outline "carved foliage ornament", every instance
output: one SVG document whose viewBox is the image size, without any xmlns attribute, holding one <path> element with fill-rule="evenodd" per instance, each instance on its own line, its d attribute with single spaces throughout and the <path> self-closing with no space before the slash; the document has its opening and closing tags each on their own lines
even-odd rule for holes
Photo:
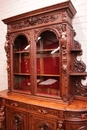
<svg viewBox="0 0 87 130">
<path fill-rule="evenodd" d="M 86 68 L 86 64 L 85 66 L 84 62 L 80 61 L 78 61 L 75 57 L 74 62 L 74 71 L 77 72 L 85 72 Z"/>
<path fill-rule="evenodd" d="M 85 81 L 86 77 L 87 76 L 82 76 L 84 77 L 75 77 L 73 82 L 75 87 L 75 95 L 79 95 L 85 97 L 83 96 L 87 97 L 87 85 L 85 86 L 82 85 L 81 80 L 84 79 Z"/>
<path fill-rule="evenodd" d="M 87 119 L 87 112 L 81 112 L 83 113 L 75 112 L 68 112 L 67 114 L 66 112 L 66 117 L 71 118 L 86 119 Z"/>
<path fill-rule="evenodd" d="M 10 32 L 12 30 L 22 29 L 23 28 L 33 26 L 42 24 L 56 21 L 59 17 L 59 14 L 55 15 L 56 14 L 52 15 L 48 15 L 38 16 L 40 17 L 35 16 L 29 17 L 16 23 L 12 25 L 8 25 L 8 32 Z"/>
<path fill-rule="evenodd" d="M 22 130 L 23 122 L 22 118 L 18 115 L 17 114 L 12 117 L 12 121 L 11 126 L 12 130 Z"/>
<path fill-rule="evenodd" d="M 6 41 L 4 47 L 4 48 L 6 52 L 7 62 L 7 67 L 8 79 L 8 91 L 10 91 L 10 78 L 11 80 L 10 75 L 10 38 L 8 37 L 10 37 L 9 33 L 7 33 L 6 37 Z"/>
</svg>

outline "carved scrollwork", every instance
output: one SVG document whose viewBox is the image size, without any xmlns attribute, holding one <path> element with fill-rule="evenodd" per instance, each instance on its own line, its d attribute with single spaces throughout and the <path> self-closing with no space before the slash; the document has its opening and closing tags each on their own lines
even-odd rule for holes
<svg viewBox="0 0 87 130">
<path fill-rule="evenodd" d="M 84 79 L 85 81 L 86 77 L 87 76 L 82 76 L 84 77 L 75 77 L 73 83 L 74 81 L 75 91 L 75 95 L 86 96 L 87 96 L 87 85 L 85 86 L 82 85 L 81 80 Z"/>
<path fill-rule="evenodd" d="M 81 49 L 81 45 L 78 41 L 74 40 L 74 49 Z M 73 29 L 74 36 L 75 38 L 76 34 L 75 29 L 74 31 Z"/>
<path fill-rule="evenodd" d="M 81 49 L 81 45 L 78 41 L 74 40 L 74 49 Z"/>
<path fill-rule="evenodd" d="M 74 118 L 78 119 L 76 118 L 81 119 L 87 119 L 87 112 L 80 112 L 82 113 L 78 112 L 67 112 L 66 115 L 66 117 L 73 119 L 73 118 L 76 119 Z"/>
<path fill-rule="evenodd" d="M 10 36 L 8 32 L 6 36 L 6 41 L 4 47 L 6 53 L 7 61 L 7 67 L 8 79 L 8 90 L 10 93 L 10 78 L 11 80 L 10 75 L 10 45 L 9 38 L 10 40 L 9 36 Z"/>
<path fill-rule="evenodd" d="M 77 72 L 85 72 L 86 68 L 86 66 L 84 62 L 82 61 L 78 61 L 75 57 L 74 62 L 74 71 Z"/>
<path fill-rule="evenodd" d="M 33 26 L 46 23 L 52 22 L 56 21 L 59 17 L 59 14 L 55 15 L 56 14 L 52 15 L 48 15 L 38 16 L 39 17 L 35 16 L 29 17 L 24 20 L 22 20 L 12 25 L 11 24 L 11 28 L 10 31 L 11 29 L 14 30 L 21 29 L 27 27 Z"/>
<path fill-rule="evenodd" d="M 16 116 L 15 114 L 12 118 L 12 121 L 11 126 L 12 130 L 22 130 L 23 122 L 22 118 L 20 117 L 22 116 L 20 116 L 16 114 Z"/>
</svg>

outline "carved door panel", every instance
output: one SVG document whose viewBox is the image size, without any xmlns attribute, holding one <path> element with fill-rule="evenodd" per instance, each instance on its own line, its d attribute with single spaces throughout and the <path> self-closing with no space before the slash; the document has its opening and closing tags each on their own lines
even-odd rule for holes
<svg viewBox="0 0 87 130">
<path fill-rule="evenodd" d="M 27 114 L 25 112 L 21 111 L 17 111 L 13 109 L 7 108 L 6 111 L 6 125 L 7 129 L 5 130 L 27 130 L 27 123 L 26 118 L 27 120 Z"/>
<path fill-rule="evenodd" d="M 41 116 L 43 115 L 39 116 L 35 115 L 30 115 L 29 122 L 29 124 L 30 128 L 29 126 L 30 130 L 57 130 L 57 120 L 53 120 L 49 118 L 45 117 L 45 118 Z"/>
<path fill-rule="evenodd" d="M 87 130 L 87 121 L 83 122 L 77 121 L 79 122 L 67 122 L 66 125 L 66 130 Z"/>
</svg>

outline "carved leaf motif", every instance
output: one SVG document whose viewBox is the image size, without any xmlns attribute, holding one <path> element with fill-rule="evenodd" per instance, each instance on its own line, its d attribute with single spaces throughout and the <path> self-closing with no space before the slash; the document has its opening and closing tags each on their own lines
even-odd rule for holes
<svg viewBox="0 0 87 130">
<path fill-rule="evenodd" d="M 51 22 L 53 22 L 58 19 L 58 15 L 50 15 L 46 16 L 48 15 L 44 16 L 46 15 L 39 17 L 30 17 L 24 20 L 25 21 L 22 20 L 12 25 L 11 24 L 11 29 L 9 30 L 13 29 L 11 30 L 22 29 L 23 28 L 32 26 L 41 24 Z"/>
<path fill-rule="evenodd" d="M 15 114 L 12 118 L 12 126 L 11 124 L 12 130 L 22 130 L 23 121 L 21 117 L 20 116 L 16 114 L 16 116 Z"/>
<path fill-rule="evenodd" d="M 82 79 L 85 79 L 85 75 L 84 77 L 78 77 L 74 79 L 75 92 L 76 95 L 85 96 L 86 98 L 87 94 L 87 86 L 83 86 L 81 82 Z"/>
<path fill-rule="evenodd" d="M 74 63 L 74 68 L 75 72 L 85 72 L 86 68 L 86 64 L 85 66 L 84 62 L 80 61 L 77 61 L 75 58 Z"/>
</svg>

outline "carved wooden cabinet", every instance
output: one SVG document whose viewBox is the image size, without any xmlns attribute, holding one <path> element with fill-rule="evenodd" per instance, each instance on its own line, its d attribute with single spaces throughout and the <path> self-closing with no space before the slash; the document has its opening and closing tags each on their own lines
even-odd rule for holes
<svg viewBox="0 0 87 130">
<path fill-rule="evenodd" d="M 29 12 L 22 14 L 9 18 L 2 20 L 7 26 L 7 32 L 5 45 L 4 47 L 6 52 L 7 60 L 8 87 L 8 90 L 4 90 L 0 92 L 0 129 L 3 130 L 87 130 L 87 86 L 82 85 L 81 81 L 85 79 L 87 75 L 85 63 L 77 59 L 82 55 L 82 51 L 80 43 L 74 39 L 76 34 L 72 26 L 72 20 L 76 12 L 76 10 L 70 0 L 65 2 L 61 3 Z"/>
</svg>

